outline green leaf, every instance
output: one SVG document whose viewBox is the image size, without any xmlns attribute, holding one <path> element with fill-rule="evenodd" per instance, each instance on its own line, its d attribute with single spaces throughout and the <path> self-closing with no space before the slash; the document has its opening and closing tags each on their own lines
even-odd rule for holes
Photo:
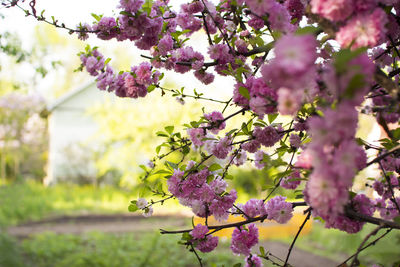
<svg viewBox="0 0 400 267">
<path fill-rule="evenodd" d="M 219 165 L 220 164 L 215 163 L 213 164 L 210 166 L 209 166 L 208 170 L 211 171 L 215 171 L 223 168 Z"/>
<path fill-rule="evenodd" d="M 168 161 L 167 161 L 163 164 L 167 164 L 166 165 L 171 167 L 173 169 L 178 169 L 178 165 L 172 162 Z"/>
<path fill-rule="evenodd" d="M 180 239 L 187 241 L 191 240 L 192 238 L 192 236 L 187 232 L 186 232 L 182 234 L 182 238 Z"/>
<path fill-rule="evenodd" d="M 153 175 L 162 174 L 170 174 L 173 172 L 166 170 L 163 169 L 159 170 L 153 173 Z"/>
<path fill-rule="evenodd" d="M 134 17 L 135 16 L 131 13 L 126 11 L 121 11 L 120 14 L 123 15 L 130 17 Z"/>
<path fill-rule="evenodd" d="M 314 34 L 318 32 L 319 30 L 320 32 L 320 28 L 315 26 L 305 26 L 307 27 L 299 28 L 296 32 L 297 35 Z"/>
<path fill-rule="evenodd" d="M 265 255 L 265 251 L 263 246 L 260 246 L 259 248 L 261 256 L 264 257 Z"/>
<path fill-rule="evenodd" d="M 354 50 L 355 51 L 348 49 L 343 49 L 338 52 L 334 55 L 334 64 L 335 68 L 338 73 L 345 73 L 348 68 L 348 64 L 351 60 L 355 58 L 361 54 L 366 51 L 366 48 L 361 48 Z"/>
<path fill-rule="evenodd" d="M 136 204 L 137 203 L 133 204 L 130 204 L 128 208 L 129 213 L 130 212 L 134 212 L 138 210 L 138 208 Z"/>
<path fill-rule="evenodd" d="M 304 197 L 304 195 L 302 194 L 298 194 L 300 195 L 296 195 L 295 198 L 296 199 L 303 199 Z"/>
<path fill-rule="evenodd" d="M 396 222 L 398 224 L 400 224 L 400 216 L 398 216 L 393 219 L 395 223 Z"/>
<path fill-rule="evenodd" d="M 170 136 L 165 133 L 165 132 L 160 131 L 156 132 L 157 137 L 158 136 L 164 137 L 168 137 Z"/>
<path fill-rule="evenodd" d="M 241 267 L 243 265 L 241 263 L 237 263 L 232 267 Z"/>
<path fill-rule="evenodd" d="M 247 135 L 249 135 L 249 131 L 247 127 L 247 124 L 244 122 L 243 121 L 241 128 L 244 134 L 245 133 Z"/>
<path fill-rule="evenodd" d="M 156 85 L 152 84 L 147 87 L 147 92 L 149 93 L 153 91 L 156 87 Z"/>
<path fill-rule="evenodd" d="M 351 79 L 344 93 L 344 97 L 349 98 L 353 98 L 357 90 L 357 89 L 362 88 L 365 84 L 364 75 L 359 73 L 360 74 L 355 74 Z"/>
<path fill-rule="evenodd" d="M 239 89 L 239 93 L 244 97 L 249 100 L 250 100 L 250 95 L 248 89 L 242 86 L 240 86 Z"/>
<path fill-rule="evenodd" d="M 396 141 L 400 140 L 400 127 L 396 129 L 390 131 L 392 134 L 394 140 Z"/>
<path fill-rule="evenodd" d="M 270 124 L 274 121 L 275 121 L 275 120 L 278 116 L 278 114 L 276 113 L 274 114 L 268 114 L 268 120 Z"/>
<path fill-rule="evenodd" d="M 102 16 L 96 15 L 98 14 L 91 13 L 91 15 L 94 19 L 95 18 L 96 21 L 100 21 Z"/>
<path fill-rule="evenodd" d="M 225 179 L 229 180 L 233 180 L 234 176 L 232 175 L 227 175 L 226 174 Z"/>
<path fill-rule="evenodd" d="M 165 129 L 167 133 L 172 134 L 172 133 L 174 130 L 174 126 L 166 126 Z"/>
</svg>

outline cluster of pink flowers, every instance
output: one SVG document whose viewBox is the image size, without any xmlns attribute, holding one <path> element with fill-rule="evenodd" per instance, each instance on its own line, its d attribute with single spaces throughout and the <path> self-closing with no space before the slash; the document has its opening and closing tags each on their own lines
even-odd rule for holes
<svg viewBox="0 0 400 267">
<path fill-rule="evenodd" d="M 137 98 L 146 96 L 148 86 L 159 83 L 160 71 L 152 71 L 152 67 L 148 62 L 144 62 L 137 66 L 132 67 L 130 72 L 124 72 L 115 74 L 113 68 L 108 63 L 106 64 L 103 55 L 96 49 L 81 54 L 80 57 L 82 64 L 92 76 L 97 76 L 96 80 L 97 82 L 97 87 L 102 90 L 106 90 L 110 92 L 114 91 L 116 95 L 120 97 L 126 97 Z"/>
<path fill-rule="evenodd" d="M 280 125 L 274 126 L 270 125 L 270 126 L 261 127 L 257 126 L 254 129 L 252 135 L 252 139 L 251 139 L 242 145 L 242 149 L 250 153 L 255 153 L 254 158 L 255 156 L 254 163 L 257 169 L 263 169 L 265 165 L 263 161 L 265 153 L 260 149 L 262 145 L 266 147 L 271 147 L 275 145 L 283 136 L 283 129 Z"/>
<path fill-rule="evenodd" d="M 344 214 L 344 207 L 348 204 L 349 198 L 348 191 L 357 172 L 366 167 L 367 160 L 365 151 L 355 141 L 354 137 L 356 132 L 358 120 L 358 113 L 355 107 L 361 104 L 368 91 L 374 71 L 374 66 L 366 54 L 362 54 L 349 62 L 345 70 L 339 70 L 331 66 L 324 70 L 322 77 L 327 89 L 330 93 L 325 98 L 328 102 L 339 101 L 336 105 L 335 109 L 327 108 L 323 110 L 324 117 L 314 116 L 307 120 L 308 132 L 312 136 L 312 141 L 307 147 L 295 166 L 313 169 L 306 186 L 305 195 L 306 200 L 313 209 L 314 214 L 326 220 L 326 227 L 334 227 L 349 232 L 355 232 L 361 230 L 362 224 L 347 218 Z M 360 83 L 352 88 L 348 86 L 350 82 L 357 74 L 362 79 Z M 357 197 L 351 201 L 367 201 L 362 197 Z M 360 209 L 361 214 L 365 211 Z"/>
<path fill-rule="evenodd" d="M 160 16 L 162 15 L 159 9 L 160 6 L 165 6 L 167 1 L 157 1 L 153 6 L 149 18 L 147 14 L 140 9 L 145 1 L 139 0 L 132 1 L 120 0 L 120 8 L 122 8 L 125 13 L 120 15 L 117 20 L 112 17 L 103 17 L 91 27 L 93 31 L 96 31 L 97 37 L 104 40 L 109 40 L 115 38 L 119 41 L 129 40 L 131 41 L 135 41 L 135 45 L 140 49 L 146 50 L 157 44 L 158 36 L 161 32 L 163 24 L 163 20 Z"/>
<path fill-rule="evenodd" d="M 271 220 L 275 220 L 277 222 L 282 224 L 285 223 L 291 219 L 293 215 L 293 208 L 291 203 L 287 202 L 285 197 L 280 196 L 276 196 L 265 203 L 260 199 L 251 199 L 243 205 L 239 204 L 238 207 L 243 211 L 245 215 L 251 218 L 267 215 L 267 219 Z"/>
<path fill-rule="evenodd" d="M 315 82 L 316 74 L 315 62 L 317 58 L 316 49 L 317 44 L 314 36 L 310 35 L 304 35 L 300 36 L 292 35 L 286 35 L 277 41 L 275 48 L 275 58 L 271 60 L 268 64 L 264 64 L 261 71 L 264 81 L 276 90 L 277 95 L 278 107 L 279 112 L 285 115 L 294 115 L 302 105 L 304 92 L 307 88 L 311 93 L 316 86 Z"/>
<path fill-rule="evenodd" d="M 240 83 L 236 84 L 234 90 L 233 94 L 233 98 L 234 102 L 240 106 L 245 107 L 250 107 L 251 110 L 261 118 L 266 114 L 274 113 L 276 111 L 276 107 L 277 95 L 276 91 L 267 86 L 267 84 L 260 78 L 255 78 L 252 76 L 246 80 L 246 83 Z M 242 95 L 241 90 L 242 87 L 249 92 L 249 99 Z"/>
<path fill-rule="evenodd" d="M 213 134 L 216 134 L 221 130 L 225 129 L 226 125 L 224 118 L 222 113 L 218 111 L 213 111 L 213 112 L 206 114 L 204 114 L 205 120 L 206 118 L 209 122 L 207 126 Z"/>
<path fill-rule="evenodd" d="M 282 224 L 286 223 L 292 218 L 293 214 L 293 208 L 291 203 L 287 202 L 286 201 L 286 197 L 280 196 L 276 196 L 268 201 L 265 208 L 268 215 L 268 219 L 277 221 L 277 222 Z"/>
<path fill-rule="evenodd" d="M 231 209 L 237 197 L 235 190 L 232 190 L 228 193 L 224 193 L 227 186 L 226 182 L 218 177 L 216 177 L 208 183 L 207 179 L 211 174 L 209 170 L 207 168 L 196 172 L 187 171 L 186 176 L 184 171 L 176 170 L 167 182 L 169 192 L 179 199 L 180 203 L 183 205 L 191 207 L 193 212 L 200 217 L 205 217 L 213 215 L 219 220 L 225 220 L 228 218 L 229 214 L 228 210 Z"/>
<path fill-rule="evenodd" d="M 192 241 L 197 249 L 204 253 L 210 252 L 214 250 L 218 245 L 218 237 L 210 235 L 206 235 L 209 231 L 208 227 L 204 225 L 198 224 L 197 224 L 190 233 L 193 238 Z"/>
<path fill-rule="evenodd" d="M 245 260 L 245 267 L 261 267 L 263 266 L 261 258 L 254 254 L 250 254 Z"/>
<path fill-rule="evenodd" d="M 343 102 L 334 110 L 329 109 L 324 112 L 325 118 L 314 117 L 309 120 L 310 132 L 313 138 L 312 143 L 308 146 L 307 150 L 311 155 L 311 164 L 313 169 L 306 186 L 305 195 L 308 202 L 313 208 L 314 212 L 329 222 L 339 218 L 338 216 L 343 213 L 344 206 L 348 200 L 348 190 L 352 184 L 352 180 L 357 172 L 366 166 L 366 156 L 365 152 L 354 140 L 355 129 L 357 128 L 357 112 L 349 103 Z"/>
<path fill-rule="evenodd" d="M 288 3 L 282 4 L 274 0 L 259 1 L 255 0 L 245 0 L 246 4 L 248 5 L 252 12 L 258 16 L 269 15 L 268 20 L 270 24 L 272 29 L 287 33 L 295 31 L 295 26 L 290 21 L 295 18 L 300 19 L 304 12 L 304 5 L 299 1 L 288 1 Z"/>
<path fill-rule="evenodd" d="M 390 103 L 394 101 L 394 100 L 391 96 L 387 95 L 380 95 L 382 96 L 377 96 L 373 98 L 373 107 L 378 108 L 380 108 L 381 112 L 380 111 L 381 116 L 385 119 L 386 122 L 391 123 L 395 123 L 399 121 L 400 117 L 400 106 L 394 106 L 391 108 L 387 108 L 391 106 Z"/>
<path fill-rule="evenodd" d="M 233 230 L 231 244 L 231 249 L 234 254 L 242 254 L 247 256 L 250 255 L 251 248 L 257 244 L 258 242 L 258 228 L 254 225 L 256 224 L 251 224 L 246 228 L 242 226 L 240 228 L 236 228 Z"/>
<path fill-rule="evenodd" d="M 379 2 L 385 4 L 392 5 L 394 1 L 384 1 L 346 0 L 311 0 L 312 12 L 318 14 L 323 17 L 336 22 L 346 22 L 339 30 L 336 36 L 336 39 L 342 47 L 347 47 L 352 46 L 352 48 L 367 47 L 373 47 L 378 45 L 385 41 L 387 30 L 385 26 L 389 21 L 388 14 L 379 6 Z"/>
<path fill-rule="evenodd" d="M 299 186 L 301 182 L 300 177 L 300 172 L 297 170 L 296 169 L 293 173 L 288 176 L 283 178 L 281 181 L 280 186 L 281 186 L 286 189 L 295 189 Z"/>
</svg>

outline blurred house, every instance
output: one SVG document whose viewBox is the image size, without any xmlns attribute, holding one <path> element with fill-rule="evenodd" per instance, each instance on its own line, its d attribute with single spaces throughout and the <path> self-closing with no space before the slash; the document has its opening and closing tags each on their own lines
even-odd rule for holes
<svg viewBox="0 0 400 267">
<path fill-rule="evenodd" d="M 46 107 L 49 113 L 48 121 L 49 133 L 49 151 L 47 172 L 47 176 L 44 181 L 45 184 L 53 184 L 59 181 L 71 181 L 76 182 L 76 179 L 90 179 L 96 176 L 96 171 L 92 148 L 85 146 L 98 128 L 97 124 L 87 111 L 92 106 L 103 102 L 113 97 L 113 95 L 102 92 L 96 88 L 96 84 L 93 82 L 69 92 Z"/>
</svg>

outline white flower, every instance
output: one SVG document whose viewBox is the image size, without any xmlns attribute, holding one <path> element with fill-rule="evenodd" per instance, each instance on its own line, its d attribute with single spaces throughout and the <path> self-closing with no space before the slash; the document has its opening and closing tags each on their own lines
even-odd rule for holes
<svg viewBox="0 0 400 267">
<path fill-rule="evenodd" d="M 147 207 L 149 208 L 146 208 L 143 214 L 144 217 L 148 217 L 152 216 L 153 212 L 153 208 L 151 207 Z"/>
<path fill-rule="evenodd" d="M 136 204 L 139 209 L 144 209 L 147 205 L 148 204 L 147 200 L 143 198 L 139 198 L 136 203 Z"/>
</svg>

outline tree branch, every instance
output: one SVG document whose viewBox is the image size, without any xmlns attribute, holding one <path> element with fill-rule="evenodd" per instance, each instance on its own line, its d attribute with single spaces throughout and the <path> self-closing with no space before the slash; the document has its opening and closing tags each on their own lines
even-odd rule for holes
<svg viewBox="0 0 400 267">
<path fill-rule="evenodd" d="M 217 230 L 213 232 L 215 232 L 223 229 L 235 227 L 238 227 L 254 222 L 267 220 L 268 214 L 265 214 L 265 215 L 253 218 L 250 218 L 246 220 L 239 222 L 222 225 L 214 226 L 207 227 L 211 230 Z M 174 231 L 170 231 L 162 229 L 160 229 L 160 233 L 163 234 L 176 234 L 188 232 L 192 231 L 193 229 L 178 230 Z M 307 202 L 293 202 L 291 203 L 293 207 L 293 208 L 301 206 L 307 206 Z"/>
<path fill-rule="evenodd" d="M 293 248 L 296 241 L 300 233 L 303 229 L 306 223 L 310 218 L 311 214 L 311 208 L 308 208 L 307 213 L 307 215 L 305 219 L 299 229 L 294 239 L 289 248 L 289 250 L 287 256 L 285 260 L 284 267 L 288 266 L 288 261 Z"/>
<path fill-rule="evenodd" d="M 359 213 L 358 213 L 347 206 L 346 208 L 345 206 L 345 215 L 351 219 L 358 220 L 356 221 L 366 222 L 377 225 L 381 225 L 384 227 L 382 228 L 387 228 L 400 229 L 400 225 L 395 222 L 389 221 L 374 217 Z"/>
</svg>

